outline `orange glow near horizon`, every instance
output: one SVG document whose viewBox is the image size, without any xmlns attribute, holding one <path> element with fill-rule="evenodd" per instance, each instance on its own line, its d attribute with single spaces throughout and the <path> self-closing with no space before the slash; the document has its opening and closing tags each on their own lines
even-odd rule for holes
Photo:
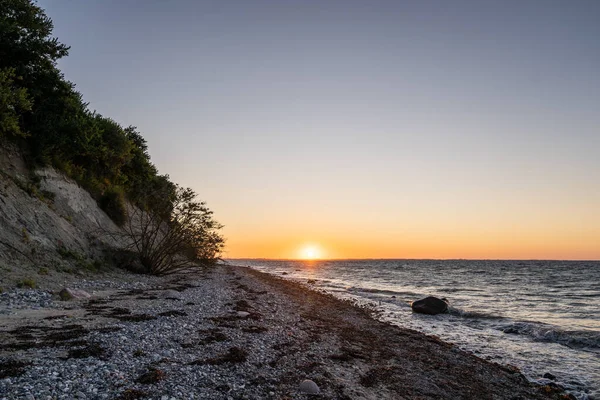
<svg viewBox="0 0 600 400">
<path fill-rule="evenodd" d="M 297 259 L 308 260 L 313 260 L 322 259 L 324 254 L 320 246 L 312 244 L 302 246 L 300 250 L 297 255 Z"/>
<path fill-rule="evenodd" d="M 580 191 L 551 188 L 532 197 L 505 192 L 476 190 L 445 197 L 427 196 L 398 196 L 391 198 L 365 196 L 363 198 L 333 191 L 305 193 L 302 197 L 265 196 L 245 203 L 243 208 L 231 213 L 217 210 L 216 214 L 226 216 L 221 222 L 225 225 L 223 233 L 227 240 L 223 258 L 316 259 L 543 259 L 566 260 L 600 260 L 600 213 L 597 208 L 600 201 L 600 190 L 587 196 L 574 196 Z M 228 210 L 234 209 L 235 196 L 224 200 Z"/>
<path fill-rule="evenodd" d="M 277 233 L 271 236 L 266 232 L 260 235 L 251 235 L 242 233 L 224 232 L 227 236 L 227 246 L 223 258 L 254 258 L 314 260 L 323 259 L 387 259 L 533 259 L 596 260 L 600 259 L 600 251 L 597 245 L 599 236 L 593 231 L 582 234 L 575 231 L 562 231 L 534 233 L 525 229 L 508 229 L 489 232 L 443 229 L 429 231 L 415 229 L 410 233 L 399 229 L 395 232 L 384 229 L 380 232 L 368 231 L 361 235 L 347 230 L 312 236 L 316 239 L 308 244 L 298 236 L 306 236 L 303 231 L 298 234 L 279 227 L 272 230 Z"/>
</svg>

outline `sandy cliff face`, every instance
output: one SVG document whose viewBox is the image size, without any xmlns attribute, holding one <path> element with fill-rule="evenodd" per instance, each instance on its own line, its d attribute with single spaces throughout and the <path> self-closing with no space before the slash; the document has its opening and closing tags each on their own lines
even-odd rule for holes
<svg viewBox="0 0 600 400">
<path fill-rule="evenodd" d="M 29 276 L 34 272 L 46 276 L 56 271 L 69 272 L 88 269 L 94 269 L 103 264 L 107 248 L 118 247 L 118 244 L 103 232 L 119 229 L 98 206 L 93 198 L 75 182 L 53 168 L 46 168 L 32 172 L 27 169 L 20 154 L 13 149 L 0 148 L 0 286 L 11 287 L 19 276 Z M 38 276 L 38 280 L 43 281 L 44 277 Z"/>
</svg>

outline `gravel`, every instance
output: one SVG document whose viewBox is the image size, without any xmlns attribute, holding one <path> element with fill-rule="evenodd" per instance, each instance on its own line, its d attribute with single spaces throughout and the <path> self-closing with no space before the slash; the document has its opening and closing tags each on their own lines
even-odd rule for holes
<svg viewBox="0 0 600 400">
<path fill-rule="evenodd" d="M 54 306 L 53 295 L 47 291 L 32 289 L 14 289 L 14 290 L 0 294 L 0 314 L 9 314 L 15 310 L 49 308 Z"/>
<path fill-rule="evenodd" d="M 308 399 L 316 396 L 303 393 L 308 379 L 319 389 L 321 399 L 472 398 L 516 398 L 547 398 L 544 394 L 522 381 L 518 374 L 456 351 L 434 339 L 369 319 L 368 312 L 286 281 L 243 268 L 219 266 L 209 272 L 193 276 L 164 278 L 140 277 L 137 282 L 83 280 L 73 287 L 89 291 L 93 296 L 91 300 L 59 302 L 54 294 L 37 290 L 16 290 L 0 295 L 0 311 L 9 315 L 0 316 L 0 371 L 8 375 L 0 381 L 0 399 L 178 399 Z M 23 367 L 2 371 L 2 362 L 19 359 Z M 451 387 L 442 386 L 448 378 L 461 382 Z M 432 363 L 440 366 L 440 372 L 426 372 Z M 36 307 L 48 313 L 27 314 Z M 404 370 L 406 361 L 410 370 Z"/>
<path fill-rule="evenodd" d="M 91 304 L 84 300 L 78 303 L 60 301 L 50 292 L 38 290 L 16 290 L 0 295 L 0 313 L 13 313 L 27 309 L 63 309 L 68 313 L 73 306 L 88 307 L 92 314 L 77 319 L 69 318 L 28 322 L 28 324 L 59 328 L 69 324 L 80 324 L 93 327 L 85 337 L 86 346 L 71 346 L 69 340 L 60 346 L 51 346 L 15 352 L 1 351 L 0 356 L 4 359 L 17 358 L 32 363 L 22 375 L 0 380 L 0 399 L 115 399 L 127 393 L 146 393 L 144 398 L 161 399 L 245 399 L 278 398 L 282 395 L 277 380 L 268 378 L 272 367 L 264 365 L 273 359 L 268 354 L 272 344 L 287 341 L 289 328 L 282 326 L 255 329 L 261 325 L 259 321 L 247 318 L 252 313 L 234 310 L 233 301 L 243 295 L 237 287 L 239 280 L 221 271 L 189 281 L 162 281 L 151 278 L 135 283 L 81 280 L 76 287 L 96 294 Z M 104 315 L 112 309 L 129 309 L 131 315 L 148 315 L 156 318 L 134 322 L 124 322 Z M 92 351 L 92 356 L 80 358 L 67 358 L 72 350 L 85 354 L 91 345 L 103 349 L 104 357 Z M 139 378 L 150 369 L 160 372 L 162 378 L 150 383 Z M 243 361 L 234 357 L 228 358 L 232 350 L 241 347 L 247 355 Z M 268 311 L 277 312 L 277 302 L 272 299 Z M 14 342 L 18 338 L 5 332 L 3 336 Z M 295 317 L 289 316 L 287 323 L 293 325 Z M 259 333 L 246 333 L 240 329 L 254 330 Z M 97 295 L 105 292 L 111 293 L 105 298 Z M 97 311 L 93 307 L 106 307 Z"/>
</svg>

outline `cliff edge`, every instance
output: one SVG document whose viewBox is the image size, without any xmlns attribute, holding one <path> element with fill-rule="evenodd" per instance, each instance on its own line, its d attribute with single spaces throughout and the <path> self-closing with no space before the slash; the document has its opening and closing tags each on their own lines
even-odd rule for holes
<svg viewBox="0 0 600 400">
<path fill-rule="evenodd" d="M 99 207 L 91 195 L 74 181 L 53 168 L 29 170 L 20 152 L 13 147 L 0 147 L 0 287 L 10 288 L 28 279 L 36 281 L 36 285 L 44 288 L 59 284 L 72 277 L 110 270 L 112 262 L 112 251 L 120 246 L 105 233 L 119 229 L 107 215 Z"/>
</svg>

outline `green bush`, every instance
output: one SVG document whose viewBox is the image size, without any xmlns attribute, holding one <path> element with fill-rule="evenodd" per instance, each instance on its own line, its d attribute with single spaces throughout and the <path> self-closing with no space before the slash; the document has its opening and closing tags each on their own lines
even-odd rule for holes
<svg viewBox="0 0 600 400">
<path fill-rule="evenodd" d="M 21 281 L 18 281 L 16 285 L 19 288 L 28 288 L 35 289 L 36 287 L 36 282 L 34 279 L 30 278 L 26 278 Z"/>
<path fill-rule="evenodd" d="M 18 87 L 15 82 L 15 70 L 12 68 L 5 68 L 0 70 L 0 138 L 13 136 L 20 137 L 25 137 L 26 135 L 21 126 L 21 121 L 20 114 L 31 109 L 32 104 L 27 94 L 27 89 Z"/>
<path fill-rule="evenodd" d="M 114 221 L 116 225 L 121 226 L 126 222 L 127 214 L 126 204 L 124 195 L 121 189 L 117 187 L 112 187 L 105 191 L 98 202 L 101 209 Z"/>
</svg>

